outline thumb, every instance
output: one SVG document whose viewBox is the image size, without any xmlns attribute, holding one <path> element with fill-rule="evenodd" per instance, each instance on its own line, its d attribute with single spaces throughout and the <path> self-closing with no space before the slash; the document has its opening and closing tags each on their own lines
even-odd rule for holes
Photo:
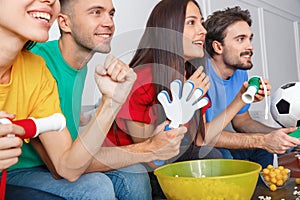
<svg viewBox="0 0 300 200">
<path fill-rule="evenodd" d="M 95 69 L 95 74 L 100 75 L 106 75 L 107 74 L 106 70 L 102 64 L 98 64 Z"/>
<path fill-rule="evenodd" d="M 287 128 L 283 128 L 282 130 L 284 130 L 282 131 L 288 134 L 297 130 L 297 127 L 291 127 Z"/>
</svg>

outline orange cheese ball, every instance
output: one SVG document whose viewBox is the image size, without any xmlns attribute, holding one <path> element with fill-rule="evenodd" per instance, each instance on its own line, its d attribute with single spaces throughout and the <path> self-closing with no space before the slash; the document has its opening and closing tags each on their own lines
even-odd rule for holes
<svg viewBox="0 0 300 200">
<path fill-rule="evenodd" d="M 266 182 L 267 182 L 271 191 L 276 191 L 277 189 L 277 187 L 283 186 L 288 179 L 290 170 L 281 166 L 277 167 L 279 168 L 275 168 L 271 165 L 268 165 L 267 167 L 262 170 L 262 175 L 265 181 Z M 299 179 L 299 185 L 300 183 L 300 177 Z"/>
</svg>

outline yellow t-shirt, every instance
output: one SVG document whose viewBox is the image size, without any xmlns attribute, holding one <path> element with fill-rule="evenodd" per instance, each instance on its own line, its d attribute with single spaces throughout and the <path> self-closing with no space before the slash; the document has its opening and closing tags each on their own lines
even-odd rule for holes
<svg viewBox="0 0 300 200">
<path fill-rule="evenodd" d="M 57 85 L 55 80 L 49 71 L 44 61 L 41 57 L 24 50 L 18 56 L 12 67 L 10 82 L 7 84 L 0 84 L 0 109 L 9 113 L 16 114 L 16 119 L 25 119 L 29 117 L 39 118 L 43 117 L 47 117 L 55 113 L 61 113 Z M 23 142 L 22 154 L 19 158 L 19 162 L 10 168 L 10 169 L 33 167 L 42 165 L 43 163 L 31 145 Z"/>
</svg>

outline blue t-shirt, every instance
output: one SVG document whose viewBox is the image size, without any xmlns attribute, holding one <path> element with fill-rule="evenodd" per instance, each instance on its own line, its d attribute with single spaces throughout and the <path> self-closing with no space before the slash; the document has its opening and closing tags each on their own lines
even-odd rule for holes
<svg viewBox="0 0 300 200">
<path fill-rule="evenodd" d="M 211 101 L 211 106 L 207 109 L 206 114 L 206 118 L 207 122 L 211 121 L 223 111 L 233 100 L 236 96 L 245 81 L 248 81 L 248 75 L 246 70 L 236 70 L 232 76 L 227 80 L 225 80 L 218 76 L 214 70 L 209 59 L 207 59 L 207 74 L 209 75 L 210 79 L 210 87 L 208 91 L 208 95 Z M 249 110 L 250 105 L 251 104 L 247 104 L 237 113 L 240 114 L 244 113 Z"/>
</svg>

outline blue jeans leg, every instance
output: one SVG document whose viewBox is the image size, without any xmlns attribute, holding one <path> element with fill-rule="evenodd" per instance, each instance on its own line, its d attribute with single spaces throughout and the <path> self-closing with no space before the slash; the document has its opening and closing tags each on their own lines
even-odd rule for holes
<svg viewBox="0 0 300 200">
<path fill-rule="evenodd" d="M 270 153 L 265 150 L 261 149 L 252 149 L 250 150 L 230 150 L 230 151 L 234 158 L 235 159 L 247 160 L 258 163 L 259 164 L 263 167 L 261 168 L 266 168 L 269 164 L 273 164 L 274 155 Z M 261 177 L 259 175 L 258 180 L 258 184 L 262 183 Z"/>
<path fill-rule="evenodd" d="M 105 174 L 98 172 L 85 174 L 81 176 L 78 180 L 74 182 L 70 182 L 64 179 L 57 180 L 53 178 L 49 171 L 43 167 L 35 167 L 33 168 L 19 169 L 8 172 L 7 183 L 13 185 L 30 187 L 57 195 L 66 199 L 75 200 L 83 200 L 87 199 L 92 200 L 115 200 L 114 188 L 111 181 Z"/>
<path fill-rule="evenodd" d="M 252 149 L 250 150 L 230 150 L 231 154 L 233 155 L 234 159 L 248 160 L 259 164 L 264 168 L 268 166 L 266 165 L 273 164 L 274 155 L 270 153 L 265 150 L 261 149 Z"/>
<path fill-rule="evenodd" d="M 225 159 L 233 159 L 233 157 L 230 151 L 230 150 L 223 148 L 216 148 L 222 153 L 222 157 Z"/>
<path fill-rule="evenodd" d="M 64 200 L 64 198 L 42 191 L 31 188 L 23 187 L 19 186 L 11 185 L 8 184 L 6 187 L 5 200 Z"/>
<path fill-rule="evenodd" d="M 107 172 L 104 173 L 110 178 L 113 183 L 116 196 L 119 200 L 151 200 L 152 198 L 151 193 L 151 189 L 150 180 L 146 169 L 143 165 L 140 164 L 134 165 L 124 168 Z"/>
</svg>

